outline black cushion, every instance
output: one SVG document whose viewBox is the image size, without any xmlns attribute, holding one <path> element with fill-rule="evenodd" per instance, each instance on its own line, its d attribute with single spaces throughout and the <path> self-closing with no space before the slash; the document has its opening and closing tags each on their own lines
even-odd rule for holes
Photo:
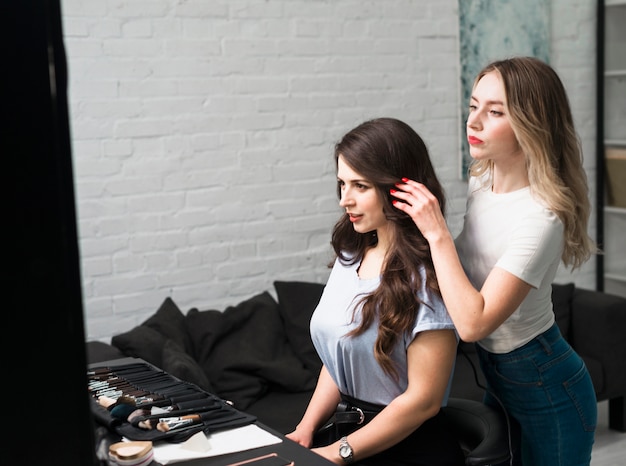
<svg viewBox="0 0 626 466">
<path fill-rule="evenodd" d="M 171 298 L 167 296 L 155 313 L 138 326 L 125 333 L 114 336 L 110 343 L 126 355 L 142 359 L 162 369 L 180 379 L 193 383 L 210 392 L 212 388 L 209 380 L 203 370 L 193 359 L 189 352 L 191 348 L 191 343 L 187 334 L 184 314 L 180 310 Z"/>
<path fill-rule="evenodd" d="M 111 344 L 117 348 L 123 353 L 128 356 L 142 359 L 162 369 L 162 352 L 167 338 L 154 329 L 143 325 L 139 325 L 127 332 L 112 337 Z"/>
<path fill-rule="evenodd" d="M 88 341 L 86 345 L 87 363 L 89 364 L 118 359 L 126 357 L 118 348 L 100 341 Z"/>
<path fill-rule="evenodd" d="M 162 358 L 162 369 L 172 375 L 180 379 L 194 384 L 206 391 L 210 393 L 214 393 L 214 388 L 204 372 L 197 362 L 188 354 L 172 339 L 168 339 L 163 347 Z"/>
<path fill-rule="evenodd" d="M 311 282 L 287 281 L 275 281 L 274 285 L 278 299 L 278 308 L 282 318 L 288 340 L 294 352 L 308 369 L 317 373 L 321 367 L 322 363 L 313 345 L 310 334 L 310 320 L 313 312 L 318 304 L 325 285 Z"/>
<path fill-rule="evenodd" d="M 187 333 L 185 321 L 185 316 L 171 298 L 167 297 L 153 316 L 144 321 L 142 325 L 149 327 L 154 329 L 167 338 L 171 339 L 179 345 L 185 352 L 190 353 L 191 345 Z"/>
<path fill-rule="evenodd" d="M 289 345 L 277 307 L 277 303 L 267 291 L 222 311 L 212 310 L 200 311 L 192 308 L 188 313 L 186 320 L 188 334 L 193 344 L 195 359 L 202 368 L 219 396 L 234 402 L 236 408 L 244 410 L 254 401 L 265 394 L 270 387 L 291 391 L 299 391 L 313 388 L 317 374 L 310 373 L 299 360 Z"/>
<path fill-rule="evenodd" d="M 169 338 L 175 342 L 188 353 L 191 347 L 186 331 L 185 317 L 171 298 L 167 297 L 154 314 L 147 319 L 141 324 L 126 332 L 112 337 L 111 344 L 119 349 L 126 355 L 143 359 L 150 363 L 162 369 L 162 354 L 165 343 Z"/>
<path fill-rule="evenodd" d="M 552 296 L 553 308 L 556 322 L 564 338 L 569 341 L 571 318 L 571 311 L 572 301 L 574 294 L 575 286 L 572 282 L 567 284 L 552 284 Z"/>
</svg>

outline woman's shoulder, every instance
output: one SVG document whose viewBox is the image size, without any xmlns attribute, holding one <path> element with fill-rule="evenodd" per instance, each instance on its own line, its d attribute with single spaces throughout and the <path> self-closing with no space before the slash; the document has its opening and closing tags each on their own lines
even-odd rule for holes
<svg viewBox="0 0 626 466">
<path fill-rule="evenodd" d="M 533 221 L 545 224 L 552 224 L 555 226 L 563 225 L 560 218 L 555 211 L 550 208 L 547 203 L 538 196 L 533 193 L 532 189 L 530 189 L 525 196 L 525 201 L 523 205 L 524 208 L 520 210 L 520 213 L 524 215 L 526 221 Z"/>
<path fill-rule="evenodd" d="M 337 268 L 341 267 L 346 268 L 353 268 L 358 267 L 361 262 L 361 260 L 357 258 L 357 252 L 344 251 L 342 250 L 339 255 L 335 257 L 334 261 L 333 268 Z"/>
<path fill-rule="evenodd" d="M 342 257 L 336 257 L 333 264 L 330 275 L 329 279 L 332 278 L 344 277 L 348 274 L 354 274 L 358 268 L 360 264 L 360 260 L 354 260 L 356 256 L 349 254 L 342 254 Z"/>
</svg>

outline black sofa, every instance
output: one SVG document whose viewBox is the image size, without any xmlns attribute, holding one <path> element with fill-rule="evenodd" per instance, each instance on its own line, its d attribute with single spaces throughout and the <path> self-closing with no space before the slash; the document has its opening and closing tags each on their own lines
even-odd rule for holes
<svg viewBox="0 0 626 466">
<path fill-rule="evenodd" d="M 290 432 L 301 418 L 313 391 L 321 364 L 312 344 L 309 333 L 309 320 L 324 287 L 318 283 L 291 281 L 278 281 L 274 283 L 277 300 L 267 290 L 225 310 L 201 310 L 194 308 L 183 314 L 171 298 L 167 298 L 155 313 L 140 325 L 111 339 L 110 343 L 91 341 L 87 343 L 88 363 L 96 363 L 129 356 L 143 359 L 177 377 L 190 382 L 233 403 L 236 408 L 256 416 L 258 420 L 282 433 Z M 609 423 L 611 428 L 625 432 L 626 357 L 626 298 L 574 287 L 570 284 L 554 284 L 553 298 L 557 323 L 568 340 L 585 361 L 592 377 L 598 401 L 609 400 Z M 482 400 L 484 383 L 472 344 L 460 342 L 451 395 L 457 398 Z"/>
</svg>

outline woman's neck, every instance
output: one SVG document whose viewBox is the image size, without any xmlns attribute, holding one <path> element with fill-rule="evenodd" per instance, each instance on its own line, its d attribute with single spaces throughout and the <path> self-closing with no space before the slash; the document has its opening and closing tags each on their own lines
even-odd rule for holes
<svg viewBox="0 0 626 466">
<path fill-rule="evenodd" d="M 375 246 L 368 248 L 365 252 L 358 270 L 358 274 L 361 279 L 370 279 L 378 277 L 381 275 L 383 268 L 386 254 L 386 250 L 381 247 L 380 243 Z"/>
<path fill-rule="evenodd" d="M 390 243 L 393 239 L 390 235 L 390 230 L 387 228 L 388 224 L 381 227 L 376 230 L 376 245 L 369 247 L 365 252 L 358 270 L 359 277 L 363 279 L 367 279 L 379 277 L 382 273 L 386 256 Z"/>
<path fill-rule="evenodd" d="M 512 192 L 529 186 L 529 178 L 524 159 L 520 159 L 518 162 L 511 164 L 494 164 L 493 168 L 492 187 L 492 191 L 497 194 L 502 194 Z"/>
</svg>

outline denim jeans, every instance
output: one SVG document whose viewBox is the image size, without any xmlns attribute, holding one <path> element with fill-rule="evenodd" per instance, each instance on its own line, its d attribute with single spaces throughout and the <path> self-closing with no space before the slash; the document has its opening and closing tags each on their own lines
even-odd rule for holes
<svg viewBox="0 0 626 466">
<path fill-rule="evenodd" d="M 485 402 L 496 407 L 500 407 L 495 397 L 503 404 L 519 437 L 516 442 L 521 450 L 515 457 L 513 464 L 528 466 L 575 466 L 589 465 L 597 420 L 597 403 L 591 379 L 583 361 L 561 335 L 558 327 L 555 323 L 551 328 L 521 347 L 505 354 L 493 354 L 476 345 L 481 367 L 488 384 Z"/>
</svg>

